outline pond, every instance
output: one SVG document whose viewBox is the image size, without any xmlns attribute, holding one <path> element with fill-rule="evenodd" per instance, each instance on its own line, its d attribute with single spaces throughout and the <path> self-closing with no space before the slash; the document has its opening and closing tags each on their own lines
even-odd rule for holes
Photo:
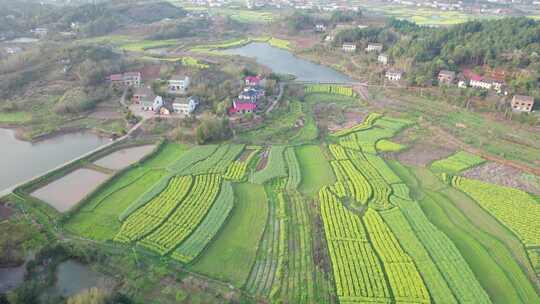
<svg viewBox="0 0 540 304">
<path fill-rule="evenodd" d="M 355 81 L 344 74 L 325 66 L 320 65 L 297 57 L 290 52 L 279 48 L 273 47 L 266 43 L 252 43 L 238 48 L 223 50 L 222 53 L 230 55 L 238 55 L 248 57 L 255 58 L 258 63 L 268 67 L 275 73 L 280 74 L 290 74 L 296 76 L 296 80 L 310 82 L 337 83 L 349 83 Z"/>
<path fill-rule="evenodd" d="M 6 292 L 15 288 L 21 284 L 24 280 L 26 269 L 26 264 L 16 267 L 0 268 L 0 294 Z"/>
<path fill-rule="evenodd" d="M 1 150 L 0 165 L 0 192 L 5 189 L 44 173 L 97 148 L 107 143 L 109 140 L 91 133 L 85 132 L 71 133 L 44 140 L 37 143 L 32 143 L 19 140 L 15 138 L 13 130 L 0 128 L 0 146 Z"/>
<path fill-rule="evenodd" d="M 105 287 L 109 279 L 103 275 L 90 269 L 89 267 L 74 260 L 69 260 L 58 265 L 56 277 L 57 279 L 52 291 L 52 292 L 63 297 L 69 297 L 82 291 L 94 287 Z"/>
</svg>

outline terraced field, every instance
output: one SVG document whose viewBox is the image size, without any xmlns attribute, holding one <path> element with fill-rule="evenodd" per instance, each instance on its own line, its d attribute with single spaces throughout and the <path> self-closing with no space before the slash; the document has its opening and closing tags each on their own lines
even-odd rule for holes
<svg viewBox="0 0 540 304">
<path fill-rule="evenodd" d="M 451 175 L 482 162 L 479 158 L 460 152 L 427 168 L 410 170 L 395 161 L 386 160 L 387 152 L 400 151 L 404 147 L 392 141 L 393 137 L 412 125 L 413 121 L 372 113 L 359 125 L 330 134 L 321 144 L 248 146 L 233 143 L 188 147 L 167 143 L 154 156 L 134 167 L 120 173 L 86 199 L 80 209 L 65 221 L 64 227 L 69 233 L 98 241 L 109 241 L 123 248 L 155 256 L 168 261 L 181 264 L 189 270 L 242 290 L 250 297 L 276 303 L 538 303 L 538 281 L 535 273 L 540 267 L 539 205 L 537 197 L 516 189 L 506 188 Z M 352 96 L 347 87 L 313 86 L 306 91 Z M 470 213 L 463 212 L 467 204 L 476 208 Z M 472 214 L 482 214 L 482 219 L 476 223 Z"/>
</svg>

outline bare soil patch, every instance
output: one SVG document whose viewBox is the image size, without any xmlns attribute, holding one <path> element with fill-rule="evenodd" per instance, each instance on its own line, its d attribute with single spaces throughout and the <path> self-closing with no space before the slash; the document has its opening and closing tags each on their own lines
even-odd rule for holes
<svg viewBox="0 0 540 304">
<path fill-rule="evenodd" d="M 60 212 L 64 212 L 69 210 L 86 196 L 94 190 L 109 177 L 109 175 L 96 171 L 84 168 L 78 169 L 51 183 L 37 190 L 32 193 L 33 196 L 46 202 L 55 208 Z"/>
<path fill-rule="evenodd" d="M 93 118 L 102 119 L 119 119 L 123 117 L 123 114 L 114 110 L 100 109 L 99 109 L 89 114 L 89 117 Z"/>
<path fill-rule="evenodd" d="M 0 221 L 2 221 L 10 218 L 13 213 L 13 210 L 10 208 L 4 205 L 1 205 L 0 203 Z"/>
<path fill-rule="evenodd" d="M 268 160 L 269 150 L 267 149 L 261 153 L 261 156 L 256 168 L 256 171 L 259 171 L 265 168 L 267 164 Z"/>
<path fill-rule="evenodd" d="M 433 161 L 447 157 L 456 151 L 455 149 L 448 147 L 422 142 L 415 144 L 409 149 L 397 154 L 398 161 L 404 164 L 409 165 L 426 167 Z"/>
<path fill-rule="evenodd" d="M 119 170 L 124 168 L 138 161 L 155 149 L 155 145 L 145 145 L 141 146 L 123 149 L 112 153 L 94 162 L 94 164 L 102 167 L 115 170 Z"/>
<path fill-rule="evenodd" d="M 463 176 L 474 179 L 480 180 L 486 182 L 508 187 L 515 188 L 538 195 L 540 195 L 540 186 L 533 175 L 528 176 L 522 171 L 516 168 L 504 164 L 493 162 L 489 162 L 482 165 L 475 167 L 463 172 Z"/>
<path fill-rule="evenodd" d="M 255 150 L 247 149 L 245 149 L 242 153 L 238 159 L 241 162 L 243 162 L 247 160 L 251 154 L 255 152 Z"/>
</svg>

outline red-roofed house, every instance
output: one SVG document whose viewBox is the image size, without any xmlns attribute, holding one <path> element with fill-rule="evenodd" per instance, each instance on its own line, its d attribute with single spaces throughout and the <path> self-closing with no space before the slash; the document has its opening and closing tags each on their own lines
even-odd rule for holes
<svg viewBox="0 0 540 304">
<path fill-rule="evenodd" d="M 504 78 L 497 75 L 490 77 L 484 77 L 475 73 L 469 69 L 463 70 L 463 74 L 465 78 L 469 80 L 469 85 L 474 88 L 482 88 L 488 90 L 493 89 L 500 93 L 504 84 Z"/>
<path fill-rule="evenodd" d="M 229 110 L 229 114 L 242 113 L 242 114 L 254 112 L 257 106 L 255 103 L 247 102 L 243 102 L 241 101 L 237 100 L 233 102 L 233 106 Z"/>
<path fill-rule="evenodd" d="M 260 85 L 262 78 L 259 76 L 249 76 L 245 77 L 245 85 L 252 86 L 256 86 Z"/>
<path fill-rule="evenodd" d="M 127 73 L 119 74 L 113 74 L 108 76 L 108 80 L 113 84 L 111 85 L 122 86 L 127 86 L 140 87 L 141 83 L 141 73 L 139 72 L 125 72 Z"/>
<path fill-rule="evenodd" d="M 108 79 L 113 85 L 122 85 L 123 83 L 123 75 L 121 74 L 113 74 L 109 76 Z"/>
</svg>

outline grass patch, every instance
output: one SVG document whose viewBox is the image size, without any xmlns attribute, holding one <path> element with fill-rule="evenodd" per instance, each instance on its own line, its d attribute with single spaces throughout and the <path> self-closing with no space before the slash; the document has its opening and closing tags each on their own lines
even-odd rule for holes
<svg viewBox="0 0 540 304">
<path fill-rule="evenodd" d="M 258 11 L 238 9 L 228 9 L 224 8 L 222 9 L 218 9 L 215 11 L 219 14 L 228 16 L 232 19 L 239 22 L 246 23 L 267 23 L 272 21 L 274 17 L 271 12 Z"/>
<path fill-rule="evenodd" d="M 27 122 L 31 120 L 32 118 L 32 114 L 28 112 L 0 112 L 0 123 L 19 124 Z"/>
<path fill-rule="evenodd" d="M 457 173 L 479 165 L 485 162 L 485 159 L 479 156 L 464 151 L 460 151 L 444 159 L 438 160 L 432 163 L 431 167 L 434 171 L 441 172 Z"/>
<path fill-rule="evenodd" d="M 179 41 L 175 39 L 170 39 L 166 40 L 145 40 L 123 44 L 120 47 L 121 49 L 129 51 L 138 52 L 142 52 L 146 50 L 152 49 L 172 46 L 176 45 L 180 42 Z"/>
<path fill-rule="evenodd" d="M 381 152 L 395 152 L 400 151 L 405 148 L 405 146 L 398 143 L 395 143 L 391 141 L 384 139 L 383 139 L 376 142 L 376 149 Z"/>
<path fill-rule="evenodd" d="M 332 169 L 326 159 L 319 146 L 315 145 L 304 145 L 296 148 L 297 156 L 300 165 L 302 178 L 299 188 L 300 191 L 311 196 L 315 195 L 323 186 L 332 184 L 336 182 Z"/>
<path fill-rule="evenodd" d="M 193 270 L 218 279 L 224 281 L 229 282 L 237 287 L 241 287 L 247 279 L 256 256 L 259 241 L 263 232 L 265 226 L 268 210 L 267 198 L 264 189 L 261 185 L 257 185 L 248 183 L 243 183 L 234 185 L 235 201 L 235 205 L 230 218 L 216 238 L 192 267 Z"/>
</svg>

